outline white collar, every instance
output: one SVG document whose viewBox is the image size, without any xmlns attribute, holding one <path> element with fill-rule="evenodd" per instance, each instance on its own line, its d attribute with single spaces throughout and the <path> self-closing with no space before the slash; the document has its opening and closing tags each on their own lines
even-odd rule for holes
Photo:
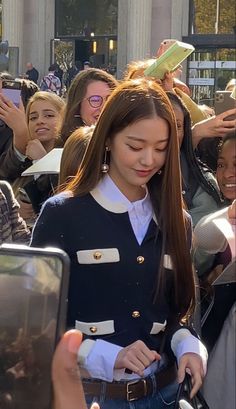
<svg viewBox="0 0 236 409">
<path fill-rule="evenodd" d="M 96 187 L 90 192 L 93 197 L 102 207 L 111 212 L 116 213 L 124 213 L 130 211 L 133 207 L 137 207 L 144 210 L 149 211 L 152 207 L 149 194 L 146 188 L 146 194 L 144 198 L 140 200 L 134 202 L 130 202 L 125 195 L 121 192 L 117 186 L 113 181 L 107 173 L 100 181 Z"/>
</svg>

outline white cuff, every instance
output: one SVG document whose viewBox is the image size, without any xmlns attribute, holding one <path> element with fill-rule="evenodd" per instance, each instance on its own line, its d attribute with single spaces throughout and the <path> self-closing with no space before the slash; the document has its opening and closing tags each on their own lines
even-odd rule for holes
<svg viewBox="0 0 236 409">
<path fill-rule="evenodd" d="M 191 333 L 188 329 L 184 328 L 179 330 L 173 335 L 171 342 L 171 346 L 172 350 L 176 357 L 179 364 L 179 362 L 180 358 L 186 353 L 194 353 L 200 356 L 202 360 L 203 369 L 205 375 L 206 373 L 208 354 L 206 349 L 202 342 L 196 337 L 193 335 Z"/>
<path fill-rule="evenodd" d="M 28 156 L 26 156 L 20 152 L 17 148 L 14 147 L 14 151 L 16 155 L 17 159 L 23 162 L 24 162 L 27 157 Z"/>
<path fill-rule="evenodd" d="M 113 380 L 113 371 L 116 359 L 118 354 L 123 348 L 119 346 L 110 343 L 102 340 L 96 340 L 84 362 L 83 366 L 89 373 L 92 378 L 97 378 L 105 381 L 112 382 Z"/>
</svg>

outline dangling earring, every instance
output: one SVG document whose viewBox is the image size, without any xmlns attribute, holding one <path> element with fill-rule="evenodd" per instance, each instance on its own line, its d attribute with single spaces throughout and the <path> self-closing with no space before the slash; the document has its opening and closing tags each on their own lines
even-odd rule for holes
<svg viewBox="0 0 236 409">
<path fill-rule="evenodd" d="M 107 173 L 109 170 L 109 166 L 107 162 L 107 153 L 109 150 L 109 149 L 106 145 L 104 155 L 104 161 L 101 167 L 101 172 L 103 173 Z"/>
<path fill-rule="evenodd" d="M 163 174 L 162 173 L 162 169 L 161 169 L 156 173 L 159 175 Z"/>
</svg>

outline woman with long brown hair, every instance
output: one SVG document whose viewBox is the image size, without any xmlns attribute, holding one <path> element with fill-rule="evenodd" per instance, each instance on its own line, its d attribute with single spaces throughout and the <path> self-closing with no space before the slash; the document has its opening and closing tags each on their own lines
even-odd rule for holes
<svg viewBox="0 0 236 409">
<path fill-rule="evenodd" d="M 96 123 L 106 100 L 112 91 L 118 84 L 115 78 L 110 74 L 101 69 L 93 68 L 82 71 L 74 78 L 69 88 L 67 98 L 60 134 L 61 140 L 60 142 L 63 147 L 66 141 L 73 131 L 82 126 L 89 126 Z"/>
<path fill-rule="evenodd" d="M 35 226 L 32 241 L 33 246 L 54 246 L 64 249 L 71 257 L 71 274 L 69 291 L 67 324 L 69 328 L 75 327 L 83 332 L 85 339 L 79 351 L 79 361 L 83 368 L 83 384 L 88 404 L 97 399 L 102 409 L 125 408 L 172 408 L 177 388 L 175 366 L 175 356 L 179 362 L 178 381 L 183 380 L 186 368 L 191 371 L 194 395 L 201 385 L 204 369 L 204 359 L 199 355 L 206 355 L 205 349 L 187 326 L 181 326 L 181 322 L 194 307 L 195 292 L 190 253 L 191 239 L 191 223 L 182 203 L 179 161 L 179 148 L 174 114 L 166 94 L 156 82 L 141 79 L 124 82 L 115 90 L 107 101 L 99 119 L 77 174 L 65 191 L 47 201 Z"/>
</svg>

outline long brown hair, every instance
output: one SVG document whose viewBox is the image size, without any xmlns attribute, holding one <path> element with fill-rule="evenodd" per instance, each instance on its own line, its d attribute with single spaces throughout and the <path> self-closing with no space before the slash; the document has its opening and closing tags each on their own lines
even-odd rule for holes
<svg viewBox="0 0 236 409">
<path fill-rule="evenodd" d="M 161 175 L 155 174 L 147 184 L 155 215 L 163 237 L 162 244 L 162 262 L 166 249 L 170 255 L 173 265 L 175 281 L 173 302 L 170 304 L 177 310 L 182 318 L 194 304 L 194 284 L 191 259 L 187 237 L 187 228 L 188 220 L 184 211 L 181 190 L 181 183 L 179 157 L 179 148 L 174 113 L 168 98 L 162 88 L 152 80 L 137 79 L 127 81 L 118 86 L 108 100 L 95 127 L 94 132 L 78 173 L 68 187 L 74 196 L 84 195 L 91 191 L 97 184 L 101 178 L 101 167 L 103 160 L 106 143 L 108 138 L 113 138 L 119 132 L 129 125 L 143 119 L 157 116 L 166 120 L 169 126 L 169 139 L 165 164 Z M 162 266 L 159 276 L 160 280 L 157 284 L 157 293 L 160 287 L 160 282 L 165 281 L 165 271 Z"/>
<path fill-rule="evenodd" d="M 81 127 L 75 130 L 70 136 L 67 140 L 64 146 L 62 154 L 60 166 L 59 181 L 59 186 L 58 191 L 64 190 L 66 185 L 76 174 L 82 161 L 83 157 L 85 153 L 90 140 L 94 129 L 94 125 L 89 126 L 91 127 L 87 126 Z"/>
<path fill-rule="evenodd" d="M 118 84 L 115 78 L 110 74 L 100 69 L 90 68 L 92 69 L 85 70 L 76 75 L 71 84 L 68 91 L 68 95 L 63 117 L 63 120 L 60 133 L 61 144 L 63 145 L 67 139 L 75 129 L 81 126 L 85 126 L 80 115 L 80 111 L 81 103 L 86 94 L 87 88 L 90 83 L 94 81 L 101 81 L 105 83 L 113 90 Z"/>
</svg>

